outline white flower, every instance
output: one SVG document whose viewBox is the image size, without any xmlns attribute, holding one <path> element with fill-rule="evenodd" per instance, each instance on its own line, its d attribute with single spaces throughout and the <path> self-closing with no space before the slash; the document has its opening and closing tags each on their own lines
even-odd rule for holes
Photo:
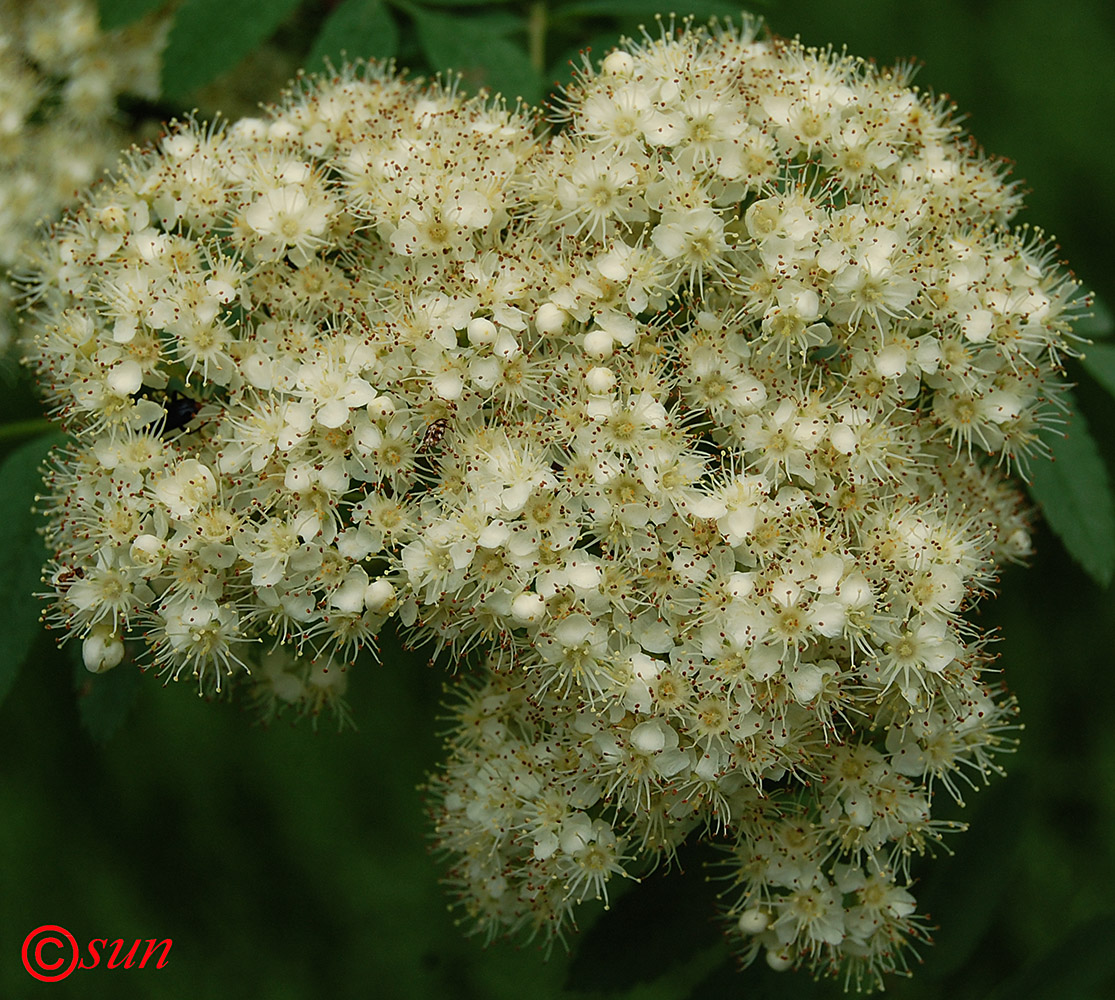
<svg viewBox="0 0 1115 1000">
<path fill-rule="evenodd" d="M 157 500 L 165 505 L 171 516 L 182 519 L 192 516 L 218 493 L 216 480 L 211 470 L 196 459 L 190 458 L 181 462 L 168 474 L 156 481 L 152 491 Z"/>
<path fill-rule="evenodd" d="M 123 641 L 110 624 L 103 623 L 94 627 L 83 642 L 82 651 L 84 665 L 91 673 L 103 673 L 118 665 L 124 657 L 125 649 Z"/>
<path fill-rule="evenodd" d="M 905 74 L 790 41 L 768 42 L 751 23 L 710 33 L 686 28 L 622 47 L 567 88 L 558 129 L 545 135 L 535 112 L 400 79 L 384 66 L 354 67 L 304 82 L 280 107 L 221 132 L 187 123 L 129 161 L 41 246 L 26 350 L 50 405 L 74 431 L 75 443 L 55 456 L 46 490 L 53 622 L 79 635 L 91 670 L 122 663 L 128 643 L 167 676 L 195 675 L 203 692 L 246 683 L 262 713 L 343 711 L 344 666 L 369 651 L 390 617 L 407 643 L 426 642 L 459 666 L 444 766 L 430 782 L 437 839 L 463 907 L 489 936 L 526 928 L 560 938 L 580 904 L 673 854 L 684 840 L 715 833 L 725 846 L 725 905 L 742 958 L 876 982 L 925 934 L 910 893 L 911 862 L 943 835 L 934 793 L 992 774 L 1014 709 L 989 672 L 984 633 L 970 612 L 1005 560 L 1027 551 L 1028 526 L 1009 473 L 1055 393 L 1078 288 L 1026 235 L 1005 228 L 1018 196 L 975 147 L 959 139 L 949 109 L 914 92 Z M 183 381 L 190 419 L 171 417 Z"/>
<path fill-rule="evenodd" d="M 244 212 L 244 223 L 261 237 L 261 249 L 264 253 L 295 250 L 304 256 L 322 243 L 321 237 L 329 221 L 332 204 L 324 198 L 311 199 L 301 184 L 285 184 L 261 191 Z"/>
</svg>

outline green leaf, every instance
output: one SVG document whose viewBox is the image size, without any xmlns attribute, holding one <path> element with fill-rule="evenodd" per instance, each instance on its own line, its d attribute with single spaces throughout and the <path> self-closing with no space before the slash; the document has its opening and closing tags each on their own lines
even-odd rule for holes
<svg viewBox="0 0 1115 1000">
<path fill-rule="evenodd" d="M 1053 461 L 1035 461 L 1031 467 L 1030 494 L 1042 507 L 1046 520 L 1073 557 L 1097 583 L 1106 587 L 1115 571 L 1115 505 L 1106 468 L 1084 418 L 1071 394 L 1065 393 L 1073 414 L 1065 437 L 1043 431 L 1043 437 L 1052 451 Z"/>
<path fill-rule="evenodd" d="M 557 8 L 550 13 L 550 18 L 555 21 L 571 18 L 593 17 L 644 18 L 649 25 L 654 23 L 656 16 L 661 15 L 664 22 L 669 22 L 671 8 L 655 0 L 580 0 Z M 699 26 L 714 18 L 729 19 L 739 23 L 742 8 L 739 3 L 723 2 L 696 2 L 676 8 L 679 18 L 691 15 Z M 759 5 L 752 0 L 751 7 Z"/>
<path fill-rule="evenodd" d="M 77 653 L 75 658 L 74 683 L 78 698 L 79 715 L 82 726 L 97 743 L 107 742 L 121 726 L 135 701 L 139 690 L 142 673 L 131 659 L 127 658 L 118 666 L 102 674 L 94 675 L 86 669 L 80 655 L 80 646 L 75 646 Z"/>
<path fill-rule="evenodd" d="M 101 27 L 106 30 L 110 30 L 131 24 L 151 12 L 165 6 L 165 0 L 98 0 L 98 14 Z"/>
<path fill-rule="evenodd" d="M 334 65 L 339 65 L 346 59 L 388 59 L 396 54 L 399 38 L 397 26 L 382 0 L 345 0 L 326 19 L 307 60 L 307 68 L 313 70 L 323 66 L 327 57 Z"/>
<path fill-rule="evenodd" d="M 427 6 L 440 7 L 472 7 L 476 6 L 504 4 L 514 2 L 514 0 L 423 0 Z"/>
<path fill-rule="evenodd" d="M 501 15 L 486 18 L 449 16 L 416 9 L 412 12 L 423 51 L 435 71 L 459 73 L 466 87 L 475 92 L 482 88 L 501 94 L 512 104 L 518 96 L 531 103 L 537 103 L 542 97 L 542 80 L 523 48 L 503 36 L 523 29 L 522 19 Z"/>
<path fill-rule="evenodd" d="M 1115 396 L 1115 346 L 1103 345 L 1092 345 L 1087 348 L 1081 359 L 1081 364 L 1110 395 Z"/>
<path fill-rule="evenodd" d="M 1102 339 L 1110 336 L 1115 329 L 1115 316 L 1103 301 L 1094 298 L 1090 313 L 1075 322 L 1073 328 L 1076 335 L 1091 339 L 1098 338 Z"/>
<path fill-rule="evenodd" d="M 41 604 L 33 593 L 41 588 L 41 575 L 47 552 L 37 528 L 41 520 L 31 511 L 36 495 L 42 488 L 41 466 L 50 448 L 66 440 L 62 435 L 50 434 L 38 438 L 11 452 L 0 467 L 0 605 L 4 610 L 4 636 L 3 653 L 0 657 L 0 702 L 10 689 L 40 630 L 39 619 Z"/>
<path fill-rule="evenodd" d="M 163 58 L 163 93 L 171 99 L 180 101 L 237 63 L 271 36 L 298 4 L 297 0 L 185 0 L 178 10 Z"/>
</svg>

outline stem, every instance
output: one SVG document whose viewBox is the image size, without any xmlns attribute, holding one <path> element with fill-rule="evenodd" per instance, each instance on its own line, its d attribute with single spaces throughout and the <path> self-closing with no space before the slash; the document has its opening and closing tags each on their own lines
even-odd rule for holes
<svg viewBox="0 0 1115 1000">
<path fill-rule="evenodd" d="M 528 49 L 531 64 L 541 77 L 546 71 L 546 58 L 547 6 L 545 0 L 537 0 L 531 4 L 528 19 Z"/>
<path fill-rule="evenodd" d="M 32 436 L 58 429 L 56 424 L 44 418 L 32 418 L 0 425 L 0 440 Z"/>
</svg>

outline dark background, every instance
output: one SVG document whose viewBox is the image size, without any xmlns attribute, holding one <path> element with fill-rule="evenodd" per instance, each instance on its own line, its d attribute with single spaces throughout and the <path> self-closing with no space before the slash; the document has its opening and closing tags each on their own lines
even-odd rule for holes
<svg viewBox="0 0 1115 1000">
<path fill-rule="evenodd" d="M 350 692 L 359 731 L 336 734 L 329 725 L 254 727 L 235 705 L 201 703 L 187 683 L 164 689 L 155 677 L 142 677 L 129 718 L 107 742 L 95 742 L 80 722 L 71 657 L 42 637 L 0 711 L 0 997 L 510 998 L 597 995 L 638 998 L 838 996 L 842 985 L 754 968 L 736 974 L 710 920 L 714 894 L 693 854 L 686 875 L 658 877 L 629 891 L 603 917 L 588 914 L 571 956 L 469 941 L 447 911 L 419 786 L 439 755 L 440 702 L 447 669 L 385 646 L 382 661 L 352 670 Z M 1001 630 L 998 665 L 1021 703 L 1025 731 L 1007 775 L 954 812 L 972 827 L 946 844 L 955 852 L 915 862 L 918 901 L 939 927 L 912 979 L 887 982 L 897 998 L 1098 998 L 1115 995 L 1115 635 L 1112 594 L 1098 590 L 1043 529 L 1031 567 L 1005 572 L 999 598 L 983 603 L 980 624 Z M 776 32 L 888 62 L 918 58 L 920 86 L 951 94 L 985 149 L 1012 159 L 1031 192 L 1022 219 L 1049 230 L 1085 285 L 1115 302 L 1111 244 L 1115 226 L 1115 6 L 1105 0 L 942 0 L 927 2 L 777 0 L 759 8 Z M 36 983 L 22 968 L 18 953 L 25 934 L 41 924 L 63 924 L 78 938 L 173 938 L 170 962 L 163 970 L 78 971 L 62 984 Z M 305 57 L 304 35 L 327 11 L 307 3 L 273 45 L 256 62 L 206 91 L 208 101 L 234 86 L 242 103 L 270 96 L 271 76 Z M 1073 369 L 1090 425 L 1110 457 L 1115 448 L 1110 401 Z M 23 419 L 36 413 L 27 389 L 9 385 L 0 404 L 0 419 Z M 585 38 L 631 21 L 603 15 L 618 4 L 585 4 Z M 547 51 L 557 61 L 578 26 L 566 24 Z"/>
</svg>

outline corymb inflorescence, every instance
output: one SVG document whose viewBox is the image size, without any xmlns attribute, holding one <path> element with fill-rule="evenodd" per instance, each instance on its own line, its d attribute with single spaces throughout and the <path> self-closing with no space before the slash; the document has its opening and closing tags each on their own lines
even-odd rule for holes
<svg viewBox="0 0 1115 1000">
<path fill-rule="evenodd" d="M 96 0 L 0 0 L 0 357 L 7 353 L 12 337 L 13 294 L 7 271 L 21 266 L 26 248 L 34 239 L 41 220 L 52 218 L 117 158 L 119 148 L 130 140 L 117 104 L 122 96 L 152 100 L 158 96 L 161 56 L 169 25 L 166 17 L 154 13 L 125 28 L 106 31 L 99 27 Z"/>
<path fill-rule="evenodd" d="M 619 47 L 565 90 L 545 131 L 540 114 L 366 65 L 303 80 L 266 116 L 218 126 L 179 123 L 151 149 L 134 151 L 45 242 L 30 283 L 29 362 L 72 442 L 54 454 L 48 481 L 50 622 L 80 640 L 91 671 L 135 661 L 164 678 L 189 678 L 205 692 L 240 686 L 270 715 L 289 705 L 309 713 L 343 705 L 345 670 L 391 620 L 409 642 L 429 641 L 459 665 L 447 758 L 429 786 L 438 847 L 449 860 L 452 893 L 483 936 L 562 937 L 579 906 L 650 870 L 690 837 L 719 843 L 723 923 L 740 956 L 878 987 L 928 936 L 912 890 L 911 863 L 958 825 L 934 817 L 934 806 L 987 779 L 1011 740 L 1015 710 L 971 610 L 1006 564 L 1030 553 L 1025 503 L 1010 477 L 1040 446 L 1037 428 L 1056 411 L 1061 356 L 1082 296 L 1037 233 L 1009 228 L 1020 199 L 1004 168 L 963 137 L 950 107 L 913 89 L 906 73 L 762 35 L 748 22 L 741 28 L 670 31 Z"/>
</svg>

